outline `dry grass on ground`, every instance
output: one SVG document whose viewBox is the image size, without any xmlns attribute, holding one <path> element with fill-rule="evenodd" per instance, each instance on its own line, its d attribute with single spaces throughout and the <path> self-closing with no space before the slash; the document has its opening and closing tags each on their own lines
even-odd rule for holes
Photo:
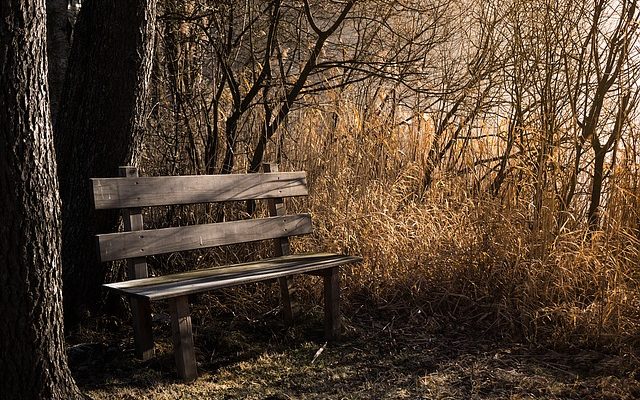
<svg viewBox="0 0 640 400">
<path fill-rule="evenodd" d="M 464 326 L 446 325 L 414 310 L 410 314 L 384 311 L 374 318 L 362 309 L 347 320 L 345 338 L 339 343 L 325 345 L 322 338 L 321 309 L 307 305 L 311 309 L 294 328 L 285 329 L 275 314 L 254 315 L 252 320 L 242 317 L 220 317 L 214 325 L 200 305 L 196 307 L 195 330 L 200 379 L 186 385 L 177 380 L 170 345 L 168 324 L 160 319 L 157 324 L 158 356 L 154 361 L 142 362 L 133 358 L 132 345 L 127 327 L 113 333 L 113 320 L 94 320 L 91 327 L 73 336 L 71 341 L 80 341 L 70 348 L 72 370 L 81 388 L 94 399 L 257 399 L 265 400 L 318 399 L 634 399 L 640 396 L 640 364 L 632 354 L 612 354 L 590 350 L 570 349 L 563 351 L 528 346 L 497 337 L 496 332 L 481 331 Z"/>
</svg>

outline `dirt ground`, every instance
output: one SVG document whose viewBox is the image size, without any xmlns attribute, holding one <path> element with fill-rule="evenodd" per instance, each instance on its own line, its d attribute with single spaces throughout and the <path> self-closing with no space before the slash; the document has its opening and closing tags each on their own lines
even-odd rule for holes
<svg viewBox="0 0 640 400">
<path fill-rule="evenodd" d="M 534 347 L 500 337 L 499 333 L 460 327 L 440 326 L 435 330 L 427 317 L 402 319 L 391 316 L 356 315 L 346 318 L 343 338 L 339 343 L 326 345 L 322 337 L 322 315 L 320 307 L 316 307 L 291 328 L 284 327 L 275 312 L 253 319 L 230 316 L 214 321 L 194 315 L 194 332 L 200 378 L 195 382 L 186 385 L 177 380 L 171 350 L 169 318 L 165 313 L 154 315 L 157 357 L 147 363 L 134 359 L 130 329 L 118 319 L 101 318 L 71 336 L 69 354 L 72 371 L 82 390 L 93 399 L 249 399 L 274 400 L 309 399 L 640 399 L 640 361 L 632 354 L 613 354 L 587 349 L 567 349 L 563 351 Z"/>
</svg>

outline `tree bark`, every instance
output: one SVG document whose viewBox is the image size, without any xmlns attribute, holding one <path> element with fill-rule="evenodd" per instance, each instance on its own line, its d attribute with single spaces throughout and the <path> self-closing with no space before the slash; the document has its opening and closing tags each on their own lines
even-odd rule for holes
<svg viewBox="0 0 640 400">
<path fill-rule="evenodd" d="M 47 45 L 48 73 L 49 93 L 52 125 L 55 123 L 59 106 L 59 98 L 63 88 L 67 65 L 71 42 L 71 23 L 69 19 L 68 0 L 46 0 L 47 22 Z"/>
<path fill-rule="evenodd" d="M 81 397 L 67 366 L 64 344 L 62 311 L 60 253 L 60 209 L 49 105 L 46 59 L 46 21 L 44 0 L 1 0 L 0 6 L 0 108 L 0 221 L 0 313 L 2 320 L 0 327 L 0 396 L 4 399 L 72 399 Z"/>
<path fill-rule="evenodd" d="M 152 69 L 156 12 L 156 0 L 114 1 L 87 0 L 83 2 L 75 27 L 67 77 L 62 97 L 62 104 L 55 129 L 55 136 L 62 203 L 62 240 L 63 278 L 65 286 L 65 315 L 68 324 L 76 324 L 88 311 L 96 309 L 104 277 L 104 270 L 95 253 L 94 234 L 113 230 L 117 222 L 117 213 L 98 213 L 93 210 L 89 177 L 117 176 L 118 165 L 136 165 L 141 147 L 141 142 L 146 122 L 147 99 Z"/>
<path fill-rule="evenodd" d="M 603 186 L 604 176 L 604 169 L 606 150 L 599 149 L 601 151 L 596 151 L 594 165 L 594 171 L 592 181 L 592 187 L 588 212 L 587 217 L 590 230 L 594 231 L 598 229 L 600 222 L 600 204 Z"/>
</svg>

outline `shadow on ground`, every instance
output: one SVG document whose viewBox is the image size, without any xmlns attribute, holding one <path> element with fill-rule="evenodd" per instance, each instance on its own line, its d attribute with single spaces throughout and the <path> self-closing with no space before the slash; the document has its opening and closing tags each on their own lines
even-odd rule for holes
<svg viewBox="0 0 640 400">
<path fill-rule="evenodd" d="M 632 355 L 608 354 L 590 350 L 555 351 L 541 348 L 530 348 L 524 345 L 455 328 L 426 332 L 428 323 L 356 316 L 347 321 L 343 340 L 336 344 L 326 344 L 322 338 L 321 308 L 316 308 L 292 329 L 284 327 L 276 315 L 264 315 L 255 320 L 230 316 L 214 321 L 194 315 L 194 328 L 200 377 L 195 383 L 185 384 L 177 381 L 171 348 L 169 319 L 163 314 L 156 315 L 157 358 L 146 363 L 135 359 L 129 329 L 117 320 L 108 320 L 70 339 L 83 341 L 70 347 L 69 354 L 72 371 L 80 387 L 94 399 L 160 399 L 189 398 L 275 400 L 280 399 L 640 399 L 639 363 Z"/>
</svg>

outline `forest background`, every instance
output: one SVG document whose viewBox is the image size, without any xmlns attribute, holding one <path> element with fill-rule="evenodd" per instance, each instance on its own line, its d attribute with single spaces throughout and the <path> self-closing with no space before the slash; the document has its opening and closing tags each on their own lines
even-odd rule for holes
<svg viewBox="0 0 640 400">
<path fill-rule="evenodd" d="M 103 297 L 100 284 L 123 278 L 123 265 L 100 265 L 92 252 L 94 233 L 109 231 L 119 222 L 115 214 L 96 214 L 91 205 L 88 177 L 113 176 L 118 165 L 136 164 L 144 175 L 257 173 L 263 161 L 277 162 L 282 170 L 307 170 L 312 197 L 292 203 L 292 209 L 312 209 L 317 228 L 313 235 L 293 242 L 296 250 L 330 250 L 362 255 L 365 263 L 345 274 L 345 315 L 390 313 L 428 331 L 443 332 L 453 327 L 466 327 L 540 346 L 595 348 L 632 355 L 638 344 L 640 294 L 638 276 L 640 229 L 639 124 L 640 74 L 639 13 L 636 0 L 470 2 L 465 0 L 219 1 L 138 0 L 126 7 L 111 2 L 47 0 L 46 55 L 44 45 L 44 0 L 19 3 L 3 1 L 2 55 L 7 77 L 0 81 L 7 143 L 32 143 L 34 148 L 2 146 L 16 162 L 3 162 L 2 184 L 22 197 L 4 197 L 6 221 L 36 228 L 14 231 L 27 239 L 14 250 L 8 236 L 1 246 L 8 263 L 4 293 L 20 295 L 1 304 L 9 319 L 17 322 L 4 328 L 17 339 L 22 325 L 39 337 L 60 338 L 58 256 L 60 237 L 65 326 L 72 333 L 96 316 L 127 313 L 126 303 L 115 297 Z M 238 218 L 265 211 L 251 203 L 219 206 L 169 207 L 145 214 L 147 224 L 160 226 Z M 212 252 L 149 259 L 152 275 L 180 270 L 189 265 L 210 266 L 269 254 L 266 246 L 233 246 Z M 252 286 L 209 297 L 215 313 L 268 313 L 275 306 L 273 288 Z M 50 382 L 71 382 L 58 397 L 77 392 L 63 363 L 51 367 Z M 26 325 L 16 304 L 28 306 L 43 294 L 41 314 Z M 310 280 L 301 279 L 295 295 L 303 302 L 313 303 L 319 295 Z M 43 262 L 25 258 L 31 238 L 40 247 Z M 58 214 L 57 176 L 60 182 L 61 227 Z M 17 45 L 23 40 L 36 50 L 25 52 Z M 53 207 L 34 212 L 42 199 Z M 3 352 L 12 345 L 3 332 Z M 35 191 L 27 177 L 43 184 Z M 64 349 L 59 339 L 54 346 L 58 355 Z M 20 280 L 23 271 L 36 280 Z M 52 281 L 40 286 L 38 275 Z M 52 324 L 38 330 L 38 321 Z M 30 371 L 48 374 L 48 367 Z"/>
<path fill-rule="evenodd" d="M 311 195 L 309 203 L 318 227 L 313 237 L 296 242 L 299 250 L 328 249 L 364 255 L 365 263 L 346 274 L 346 296 L 355 304 L 368 303 L 421 311 L 440 320 L 465 320 L 534 341 L 624 346 L 637 342 L 640 304 L 638 280 L 640 170 L 638 9 L 632 1 L 440 1 L 290 2 L 286 1 L 196 2 L 165 1 L 159 18 L 151 108 L 140 164 L 146 175 L 256 172 L 262 161 L 279 161 L 282 170 L 307 170 Z M 183 221 L 221 218 L 221 214 L 170 210 L 158 218 Z M 223 251 L 218 262 L 241 256 Z"/>
</svg>

